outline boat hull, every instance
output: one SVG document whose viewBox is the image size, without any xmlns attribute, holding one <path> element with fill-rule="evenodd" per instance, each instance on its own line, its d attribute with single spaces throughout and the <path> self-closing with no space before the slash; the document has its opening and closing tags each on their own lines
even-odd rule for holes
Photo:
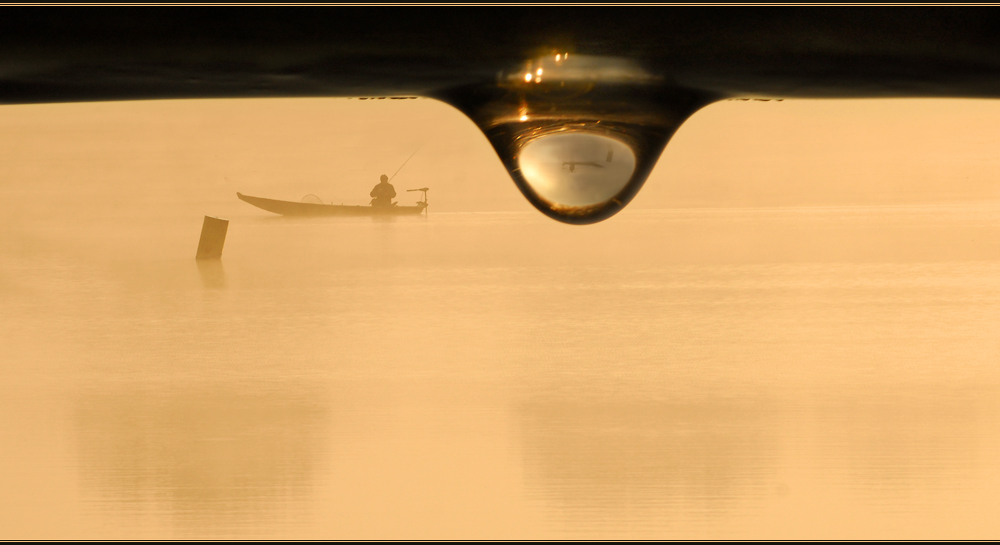
<svg viewBox="0 0 1000 545">
<path fill-rule="evenodd" d="M 382 207 L 355 205 L 334 205 L 286 201 L 243 195 L 237 191 L 237 195 L 240 200 L 266 211 L 285 216 L 309 217 L 330 216 L 380 216 L 417 215 L 424 211 L 427 205 L 421 204 L 414 206 L 400 206 Z"/>
</svg>

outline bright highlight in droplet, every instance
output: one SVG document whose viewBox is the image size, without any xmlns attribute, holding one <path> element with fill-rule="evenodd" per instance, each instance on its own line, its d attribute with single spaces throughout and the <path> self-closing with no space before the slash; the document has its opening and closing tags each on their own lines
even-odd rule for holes
<svg viewBox="0 0 1000 545">
<path fill-rule="evenodd" d="M 523 122 L 528 120 L 528 116 L 527 115 L 523 115 L 518 119 Z"/>
</svg>

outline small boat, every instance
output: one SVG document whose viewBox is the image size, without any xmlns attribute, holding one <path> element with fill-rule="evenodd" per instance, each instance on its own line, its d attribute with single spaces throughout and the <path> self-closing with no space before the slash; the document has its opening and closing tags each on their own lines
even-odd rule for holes
<svg viewBox="0 0 1000 545">
<path fill-rule="evenodd" d="M 423 212 L 427 207 L 426 188 L 412 191 L 424 191 L 424 200 L 419 202 L 414 206 L 382 206 L 344 205 L 324 204 L 320 202 L 300 202 L 286 201 L 243 195 L 237 191 L 237 197 L 241 200 L 264 210 L 280 215 L 304 217 L 313 216 L 382 216 L 405 215 L 417 215 Z"/>
</svg>

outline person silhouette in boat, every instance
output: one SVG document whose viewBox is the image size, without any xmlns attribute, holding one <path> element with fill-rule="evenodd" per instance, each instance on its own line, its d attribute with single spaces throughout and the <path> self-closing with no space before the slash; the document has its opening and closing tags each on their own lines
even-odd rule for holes
<svg viewBox="0 0 1000 545">
<path fill-rule="evenodd" d="M 388 181 L 388 177 L 383 174 L 380 179 L 380 183 L 374 187 L 370 194 L 373 198 L 371 202 L 372 206 L 379 207 L 386 207 L 393 206 L 392 200 L 396 195 L 395 189 Z"/>
</svg>

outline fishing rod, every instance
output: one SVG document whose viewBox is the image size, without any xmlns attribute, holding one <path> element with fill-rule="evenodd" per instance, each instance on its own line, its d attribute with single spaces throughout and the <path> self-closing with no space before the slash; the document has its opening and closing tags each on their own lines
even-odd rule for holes
<svg viewBox="0 0 1000 545">
<path fill-rule="evenodd" d="M 389 179 L 390 182 L 398 173 L 417 152 L 426 144 L 426 140 L 412 153 Z"/>
</svg>

